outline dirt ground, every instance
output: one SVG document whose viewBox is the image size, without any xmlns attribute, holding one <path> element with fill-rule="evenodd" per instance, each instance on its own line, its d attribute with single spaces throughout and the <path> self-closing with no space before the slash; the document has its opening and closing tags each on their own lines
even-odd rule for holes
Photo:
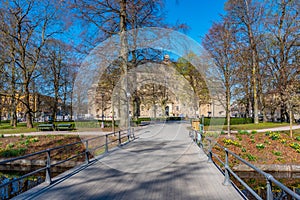
<svg viewBox="0 0 300 200">
<path fill-rule="evenodd" d="M 218 143 L 227 148 L 233 152 L 251 163 L 256 164 L 300 164 L 300 148 L 298 151 L 291 146 L 297 147 L 297 143 L 300 147 L 300 141 L 296 140 L 296 138 L 290 138 L 287 134 L 281 133 L 274 133 L 274 132 L 270 134 L 262 133 L 235 134 L 228 138 L 228 136 L 222 135 L 218 138 Z M 230 157 L 231 163 L 238 164 L 238 161 Z M 220 148 L 215 146 L 214 151 L 220 153 L 221 153 Z"/>
<path fill-rule="evenodd" d="M 0 158 L 8 158 L 20 156 L 36 152 L 55 147 L 63 145 L 82 141 L 78 136 L 66 135 L 47 135 L 45 136 L 26 136 L 16 137 L 18 136 L 6 137 L 0 138 Z M 51 157 L 54 159 L 62 159 L 65 157 L 79 153 L 84 151 L 84 146 L 81 142 L 79 144 L 69 147 L 51 151 Z M 42 154 L 40 159 L 43 159 L 46 155 L 46 153 Z M 65 152 L 62 155 L 61 152 Z"/>
</svg>

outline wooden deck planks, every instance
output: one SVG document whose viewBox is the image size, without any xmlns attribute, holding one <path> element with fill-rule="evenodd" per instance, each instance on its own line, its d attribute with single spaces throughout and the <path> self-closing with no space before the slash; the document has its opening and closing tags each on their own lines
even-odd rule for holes
<svg viewBox="0 0 300 200">
<path fill-rule="evenodd" d="M 138 134 L 139 138 L 133 142 L 111 153 L 104 158 L 92 164 L 85 169 L 80 171 L 67 179 L 49 186 L 43 184 L 23 194 L 16 197 L 15 199 L 108 199 L 174 199 L 198 199 L 242 199 L 238 192 L 231 186 L 225 186 L 222 184 L 224 177 L 212 163 L 208 163 L 206 155 L 193 142 L 192 144 L 184 125 L 166 125 L 160 130 L 156 127 L 149 127 L 151 132 L 142 132 Z"/>
</svg>

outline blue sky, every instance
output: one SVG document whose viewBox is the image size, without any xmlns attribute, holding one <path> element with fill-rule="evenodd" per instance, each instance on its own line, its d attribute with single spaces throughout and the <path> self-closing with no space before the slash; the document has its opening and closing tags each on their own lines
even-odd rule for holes
<svg viewBox="0 0 300 200">
<path fill-rule="evenodd" d="M 227 0 L 166 0 L 165 9 L 167 12 L 167 21 L 174 24 L 178 21 L 182 23 L 186 23 L 190 28 L 186 34 L 198 42 L 201 42 L 201 38 L 205 36 L 211 26 L 213 21 L 218 21 L 220 18 L 219 14 L 224 13 L 224 5 Z"/>
</svg>

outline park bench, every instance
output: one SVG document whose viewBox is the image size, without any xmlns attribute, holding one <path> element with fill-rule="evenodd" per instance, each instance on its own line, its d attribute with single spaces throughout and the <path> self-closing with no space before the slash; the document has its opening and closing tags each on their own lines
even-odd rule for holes
<svg viewBox="0 0 300 200">
<path fill-rule="evenodd" d="M 55 125 L 53 124 L 39 124 L 37 128 L 38 130 L 39 131 L 50 130 L 54 131 L 55 129 Z"/>
<path fill-rule="evenodd" d="M 59 130 L 57 131 L 62 130 L 74 130 L 74 124 L 59 124 L 56 126 L 56 130 Z"/>
<path fill-rule="evenodd" d="M 150 121 L 141 121 L 140 125 L 138 126 L 145 126 L 150 124 Z"/>
</svg>

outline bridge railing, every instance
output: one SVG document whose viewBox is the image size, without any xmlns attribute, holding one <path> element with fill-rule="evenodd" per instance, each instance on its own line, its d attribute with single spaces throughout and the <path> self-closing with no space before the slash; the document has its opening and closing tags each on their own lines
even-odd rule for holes
<svg viewBox="0 0 300 200">
<path fill-rule="evenodd" d="M 221 159 L 218 154 L 216 154 L 212 151 L 213 147 L 213 143 L 211 139 L 209 138 L 200 137 L 201 139 L 199 140 L 199 131 L 194 130 L 190 131 L 190 135 L 193 139 L 198 145 L 200 147 L 204 150 L 203 147 L 203 140 L 207 140 L 209 143 L 208 152 L 206 152 L 208 156 L 208 162 L 214 162 L 214 158 L 220 162 L 224 167 L 224 171 L 223 171 L 225 178 L 223 184 L 226 185 L 232 184 L 231 183 L 229 174 L 235 177 L 237 181 L 239 181 L 256 199 L 261 200 L 264 198 L 260 197 L 258 193 L 257 193 L 245 182 L 234 172 L 230 166 L 229 159 L 229 155 L 230 155 L 237 159 L 263 176 L 266 180 L 266 186 L 267 190 L 266 196 L 267 194 L 267 200 L 273 200 L 272 184 L 273 184 L 277 185 L 280 189 L 288 194 L 294 199 L 300 200 L 300 195 L 299 195 L 283 184 L 272 176 L 271 174 L 267 173 L 248 162 L 233 152 L 218 143 L 214 143 L 214 145 L 216 145 L 224 151 L 225 155 L 225 160 Z M 222 170 L 220 167 L 218 168 Z"/>
<path fill-rule="evenodd" d="M 45 172 L 45 182 L 51 184 L 52 182 L 51 172 L 51 168 L 62 164 L 68 161 L 72 160 L 81 156 L 85 156 L 85 163 L 87 166 L 90 162 L 90 152 L 94 151 L 98 149 L 104 148 L 104 153 L 108 153 L 109 147 L 115 147 L 118 145 L 121 145 L 130 141 L 130 140 L 135 138 L 134 133 L 134 129 L 132 128 L 129 130 L 122 130 L 98 136 L 85 140 L 72 143 L 51 148 L 33 153 L 18 157 L 0 161 L 0 165 L 12 164 L 16 161 L 18 161 L 40 155 L 46 155 L 46 165 L 26 174 L 19 177 L 11 180 L 0 185 L 0 188 L 2 188 L 16 182 L 43 171 Z M 85 147 L 84 151 L 78 153 L 65 159 L 59 161 L 54 163 L 51 156 L 51 152 L 58 150 L 62 150 L 61 154 L 65 152 L 62 152 L 68 148 L 66 147 L 70 147 L 81 144 L 83 143 Z M 97 145 L 93 146 L 93 148 L 89 148 L 89 144 L 96 140 L 101 138 L 105 138 L 104 143 Z M 110 136 L 116 136 L 112 139 L 109 139 Z M 117 145 L 111 145 L 116 143 Z"/>
</svg>

